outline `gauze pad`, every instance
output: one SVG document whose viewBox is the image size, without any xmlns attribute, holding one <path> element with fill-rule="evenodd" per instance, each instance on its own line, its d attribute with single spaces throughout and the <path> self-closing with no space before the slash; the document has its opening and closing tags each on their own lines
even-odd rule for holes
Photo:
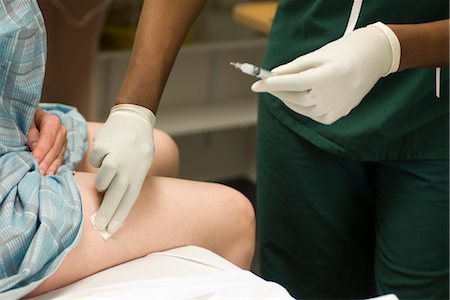
<svg viewBox="0 0 450 300">
<path fill-rule="evenodd" d="M 96 213 L 94 213 L 90 218 L 90 220 L 94 227 L 97 232 L 101 235 L 104 240 L 106 240 L 110 238 L 112 234 L 105 230 L 99 230 L 95 225 L 95 221 Z"/>
</svg>

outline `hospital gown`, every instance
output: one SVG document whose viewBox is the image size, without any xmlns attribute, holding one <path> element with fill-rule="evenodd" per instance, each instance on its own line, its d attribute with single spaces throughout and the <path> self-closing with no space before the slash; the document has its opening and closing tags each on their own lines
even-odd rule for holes
<svg viewBox="0 0 450 300">
<path fill-rule="evenodd" d="M 65 256 L 76 244 L 80 238 L 83 219 L 80 195 L 73 176 L 73 169 L 81 159 L 86 149 L 86 123 L 79 113 L 71 107 L 59 105 L 43 105 L 44 109 L 58 116 L 63 124 L 68 130 L 68 142 L 63 165 L 57 171 L 56 176 L 40 176 L 39 166 L 32 156 L 27 143 L 27 133 L 40 98 L 45 66 L 46 40 L 43 17 L 35 0 L 0 0 L 0 299 L 14 299 L 24 296 L 35 288 L 55 271 Z"/>
</svg>

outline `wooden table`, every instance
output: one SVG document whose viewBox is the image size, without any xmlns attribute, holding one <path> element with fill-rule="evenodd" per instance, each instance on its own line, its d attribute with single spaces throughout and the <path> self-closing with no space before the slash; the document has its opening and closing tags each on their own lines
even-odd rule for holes
<svg viewBox="0 0 450 300">
<path fill-rule="evenodd" d="M 275 13 L 278 1 L 263 1 L 259 2 L 255 2 L 243 3 L 238 4 L 233 7 L 233 17 L 235 21 L 241 24 L 257 30 L 264 33 L 268 34 L 270 30 Z"/>
</svg>

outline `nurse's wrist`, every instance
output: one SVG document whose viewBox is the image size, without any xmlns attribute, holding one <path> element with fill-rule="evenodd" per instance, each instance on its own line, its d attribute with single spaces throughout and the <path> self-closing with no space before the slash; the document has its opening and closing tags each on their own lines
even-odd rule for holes
<svg viewBox="0 0 450 300">
<path fill-rule="evenodd" d="M 140 99 L 134 98 L 118 97 L 114 102 L 113 106 L 123 105 L 124 104 L 128 104 L 142 107 L 147 109 L 151 111 L 153 115 L 156 115 L 158 104 L 159 101 L 155 103 L 149 101 L 143 97 L 143 100 L 138 100 Z"/>
<path fill-rule="evenodd" d="M 449 62 L 449 57 L 448 53 L 449 45 L 449 19 L 431 22 L 416 24 L 391 24 L 387 25 L 396 35 L 400 41 L 402 52 L 398 71 L 400 71 L 412 68 L 427 67 L 441 67 L 448 66 Z"/>
<path fill-rule="evenodd" d="M 143 121 L 152 129 L 155 125 L 156 121 L 156 117 L 154 113 L 149 109 L 145 107 L 138 105 L 129 103 L 126 103 L 122 104 L 117 104 L 112 107 L 110 111 L 110 116 L 114 114 L 126 114 L 142 120 Z"/>
<path fill-rule="evenodd" d="M 390 74 L 398 71 L 400 63 L 401 55 L 401 49 L 400 42 L 394 31 L 390 27 L 385 24 L 381 22 L 377 22 L 368 26 L 373 27 L 380 31 L 385 37 L 389 53 L 387 53 L 390 63 L 386 71 L 383 75 L 384 77 Z"/>
</svg>

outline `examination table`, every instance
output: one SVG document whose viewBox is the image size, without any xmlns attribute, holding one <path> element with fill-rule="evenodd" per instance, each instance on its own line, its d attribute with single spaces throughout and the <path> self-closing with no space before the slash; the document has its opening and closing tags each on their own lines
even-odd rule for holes
<svg viewBox="0 0 450 300">
<path fill-rule="evenodd" d="M 61 288 L 31 299 L 35 300 L 60 299 L 234 299 L 292 299 L 287 290 L 280 285 L 273 282 L 266 281 L 249 271 L 245 271 L 210 251 L 203 248 L 192 246 L 188 246 L 150 254 L 146 256 L 103 271 Z"/>
<path fill-rule="evenodd" d="M 150 254 L 146 256 L 103 271 L 59 289 L 30 299 L 35 300 L 64 299 L 192 299 L 293 299 L 285 288 L 274 282 L 266 281 L 249 271 L 243 270 L 212 252 L 203 248 L 192 246 L 187 246 Z M 399 300 L 393 293 L 368 300 Z"/>
</svg>

